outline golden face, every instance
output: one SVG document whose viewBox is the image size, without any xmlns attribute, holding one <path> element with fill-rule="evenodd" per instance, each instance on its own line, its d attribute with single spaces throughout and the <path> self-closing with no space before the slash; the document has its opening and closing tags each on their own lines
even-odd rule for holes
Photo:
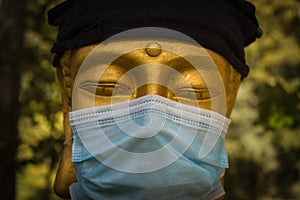
<svg viewBox="0 0 300 200">
<path fill-rule="evenodd" d="M 137 98 L 149 94 L 156 94 L 178 102 L 183 103 L 205 109 L 212 110 L 212 100 L 218 97 L 219 93 L 215 89 L 208 88 L 207 83 L 200 72 L 190 63 L 185 59 L 177 55 L 166 50 L 161 50 L 155 46 L 152 48 L 139 49 L 126 53 L 119 57 L 103 69 L 102 65 L 96 65 L 88 69 L 80 72 L 80 81 L 76 82 L 77 92 L 72 97 L 72 92 L 77 74 L 84 60 L 94 48 L 96 44 L 73 50 L 67 51 L 61 59 L 58 69 L 58 77 L 61 85 L 62 91 L 64 113 L 65 141 L 72 137 L 68 116 L 68 112 L 72 110 L 72 102 L 76 97 L 76 106 L 73 105 L 73 110 L 81 109 L 91 107 L 90 100 L 94 101 L 94 106 L 102 106 Z M 229 117 L 235 101 L 241 78 L 240 74 L 221 56 L 213 51 L 207 50 L 208 54 L 213 60 L 216 65 L 222 80 L 226 95 L 226 116 Z M 71 142 L 67 142 L 65 146 L 55 183 L 55 190 L 58 195 L 64 197 L 69 197 L 68 189 L 69 185 L 76 181 L 71 160 Z M 95 76 L 98 70 L 102 70 L 101 76 Z M 215 79 L 214 74 L 212 70 L 210 79 Z M 136 66 L 146 66 L 138 68 L 135 71 Z"/>
<path fill-rule="evenodd" d="M 221 86 L 217 82 L 218 77 L 213 69 L 202 69 L 206 71 L 204 79 L 200 68 L 196 69 L 190 62 L 180 56 L 166 50 L 154 49 L 138 49 L 127 53 L 120 56 L 108 65 L 96 64 L 83 70 L 79 71 L 83 61 L 96 45 L 93 45 L 68 52 L 62 59 L 62 78 L 61 82 L 65 85 L 68 98 L 69 110 L 76 110 L 94 106 L 101 106 L 137 98 L 149 94 L 156 94 L 179 102 L 206 109 L 213 110 L 212 105 L 212 101 L 219 95 Z M 207 50 L 207 54 L 211 57 L 216 64 L 217 68 L 217 72 L 222 81 L 222 86 L 225 90 L 226 94 L 226 107 L 227 105 L 226 116 L 228 117 L 233 106 L 240 80 L 240 74 L 234 70 L 230 64 L 221 56 L 211 51 Z M 72 94 L 75 78 L 80 79 L 75 86 L 76 93 Z M 208 86 L 206 80 L 211 78 L 215 84 Z M 155 55 L 155 50 L 159 50 L 159 54 Z M 92 98 L 95 104 L 90 104 Z M 77 73 L 79 74 L 76 78 Z"/>
</svg>

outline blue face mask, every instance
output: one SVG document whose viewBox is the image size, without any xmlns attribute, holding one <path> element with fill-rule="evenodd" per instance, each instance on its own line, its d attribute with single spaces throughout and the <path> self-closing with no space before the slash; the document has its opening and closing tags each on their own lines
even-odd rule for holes
<svg viewBox="0 0 300 200">
<path fill-rule="evenodd" d="M 78 182 L 72 184 L 70 188 L 72 199 L 126 199 L 130 200 L 143 199 L 203 199 L 208 200 L 217 198 L 224 194 L 223 188 L 219 182 L 220 177 L 228 166 L 227 154 L 224 145 L 224 139 L 230 120 L 215 112 L 181 104 L 157 95 L 148 95 L 138 99 L 126 102 L 93 108 L 89 108 L 76 111 L 70 113 L 70 120 L 74 137 L 72 153 L 72 159 L 76 172 Z"/>
</svg>

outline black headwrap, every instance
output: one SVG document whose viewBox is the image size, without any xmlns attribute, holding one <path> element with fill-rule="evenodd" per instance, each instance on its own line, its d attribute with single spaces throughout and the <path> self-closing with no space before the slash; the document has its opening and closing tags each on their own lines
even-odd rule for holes
<svg viewBox="0 0 300 200">
<path fill-rule="evenodd" d="M 65 50 L 79 48 L 91 44 L 103 41 L 113 35 L 129 29 L 141 27 L 160 27 L 172 29 L 183 33 L 191 37 L 204 47 L 208 48 L 217 52 L 225 57 L 240 73 L 242 77 L 246 77 L 249 71 L 245 61 L 244 47 L 255 41 L 255 39 L 261 37 L 262 33 L 255 16 L 255 6 L 248 2 L 243 0 L 189 0 L 185 1 L 181 0 L 153 0 L 149 1 L 135 0 L 67 0 L 48 11 L 48 16 L 49 24 L 59 27 L 57 39 L 50 52 L 55 53 L 53 64 L 55 67 Z"/>
</svg>

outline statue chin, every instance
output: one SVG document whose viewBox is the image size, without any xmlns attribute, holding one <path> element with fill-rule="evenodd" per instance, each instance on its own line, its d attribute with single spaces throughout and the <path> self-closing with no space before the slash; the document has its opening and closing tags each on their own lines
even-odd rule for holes
<svg viewBox="0 0 300 200">
<path fill-rule="evenodd" d="M 97 95 L 94 100 L 96 106 L 101 106 L 117 102 L 123 101 L 123 99 L 134 99 L 149 94 L 156 94 L 174 100 L 209 110 L 212 109 L 211 101 L 213 94 L 205 89 L 206 83 L 204 79 L 191 64 L 179 56 L 164 50 L 160 50 L 154 43 L 153 45 L 144 49 L 140 49 L 132 51 L 123 55 L 110 64 L 102 74 L 101 78 L 96 81 L 97 87 L 91 92 Z M 66 51 L 60 60 L 57 70 L 57 75 L 60 82 L 64 117 L 64 135 L 65 141 L 64 146 L 55 180 L 54 189 L 57 195 L 63 198 L 70 198 L 69 190 L 69 186 L 76 181 L 75 172 L 71 162 L 72 146 L 72 132 L 70 126 L 68 114 L 72 109 L 72 91 L 78 70 L 84 60 L 97 44 L 95 44 L 76 49 Z M 225 58 L 213 51 L 205 49 L 216 65 L 222 80 L 226 95 L 226 116 L 230 117 L 231 112 L 234 105 L 241 79 L 241 75 L 233 68 Z M 187 89 L 179 85 L 177 90 L 176 88 L 179 81 L 168 76 L 165 71 L 159 71 L 161 68 L 141 68 L 144 79 L 150 80 L 149 84 L 145 84 L 135 88 L 132 84 L 132 80 L 127 72 L 137 66 L 146 65 L 152 63 L 157 63 L 168 66 L 178 72 L 186 81 L 192 87 Z M 88 85 L 83 86 L 84 93 L 79 93 L 76 110 L 88 107 L 85 94 L 89 94 L 90 90 Z M 155 78 L 163 77 L 168 80 L 171 87 L 175 87 L 171 89 L 159 83 Z M 93 76 L 97 67 L 84 74 L 87 78 Z M 188 93 L 191 89 L 195 95 L 192 101 L 188 100 L 189 96 Z M 119 94 L 114 93 L 118 85 L 115 84 L 122 81 Z"/>
</svg>

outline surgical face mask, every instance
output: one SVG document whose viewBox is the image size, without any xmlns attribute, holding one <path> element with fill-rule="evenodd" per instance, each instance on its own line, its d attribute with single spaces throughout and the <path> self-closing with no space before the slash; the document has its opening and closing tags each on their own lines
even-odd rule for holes
<svg viewBox="0 0 300 200">
<path fill-rule="evenodd" d="M 208 200 L 217 198 L 224 194 L 223 188 L 219 182 L 220 177 L 228 166 L 227 154 L 224 145 L 224 139 L 230 120 L 218 113 L 186 105 L 155 95 L 148 95 L 137 99 L 126 102 L 74 111 L 70 113 L 70 120 L 74 138 L 72 150 L 72 159 L 76 172 L 78 182 L 72 184 L 70 188 L 72 199 L 139 199 L 203 199 Z"/>
</svg>

